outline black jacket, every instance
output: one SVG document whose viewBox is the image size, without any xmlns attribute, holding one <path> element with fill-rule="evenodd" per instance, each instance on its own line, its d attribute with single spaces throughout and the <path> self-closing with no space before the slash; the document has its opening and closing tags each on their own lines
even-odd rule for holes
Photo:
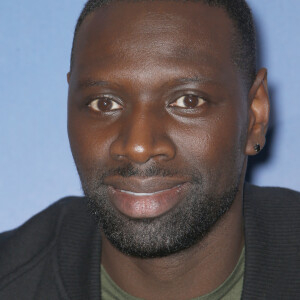
<svg viewBox="0 0 300 300">
<path fill-rule="evenodd" d="M 38 299 L 47 300 L 66 299 L 77 300 L 100 299 L 100 261 L 101 243 L 99 231 L 92 218 L 87 211 L 85 198 L 75 197 L 69 197 L 59 201 L 40 213 L 18 228 L 0 235 L 0 299 L 17 300 Z M 245 242 L 246 244 L 244 285 L 242 299 L 300 299 L 300 194 L 291 190 L 276 188 L 262 188 L 246 185 L 244 196 Z"/>
</svg>

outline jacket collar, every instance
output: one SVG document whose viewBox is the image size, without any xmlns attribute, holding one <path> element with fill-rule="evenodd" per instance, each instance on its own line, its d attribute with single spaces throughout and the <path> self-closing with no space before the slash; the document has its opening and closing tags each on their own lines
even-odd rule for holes
<svg viewBox="0 0 300 300">
<path fill-rule="evenodd" d="M 262 188 L 246 184 L 244 194 L 244 211 L 245 233 L 245 266 L 244 283 L 242 299 L 299 299 L 300 291 L 300 220 L 299 216 L 300 210 L 300 194 L 291 190 L 276 188 Z"/>
<path fill-rule="evenodd" d="M 96 223 L 87 208 L 87 200 L 79 197 L 80 201 L 75 201 L 74 205 L 63 213 L 60 220 L 57 242 L 57 254 L 54 263 L 57 270 L 57 282 L 63 298 L 74 300 L 90 300 L 101 299 L 100 286 L 100 269 L 101 247 L 100 231 Z"/>
</svg>

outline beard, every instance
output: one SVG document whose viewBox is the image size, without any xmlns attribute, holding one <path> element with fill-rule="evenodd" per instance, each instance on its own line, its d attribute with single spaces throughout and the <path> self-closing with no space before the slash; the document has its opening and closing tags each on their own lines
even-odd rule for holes
<svg viewBox="0 0 300 300">
<path fill-rule="evenodd" d="M 125 166 L 103 172 L 99 169 L 91 170 L 88 176 L 84 176 L 79 172 L 84 193 L 89 201 L 89 206 L 99 225 L 107 238 L 115 248 L 127 255 L 142 258 L 154 258 L 167 256 L 181 251 L 194 245 L 206 236 L 215 224 L 230 208 L 235 198 L 238 191 L 239 179 L 220 194 L 216 194 L 212 192 L 206 192 L 205 184 L 202 175 L 199 171 L 194 172 L 192 178 L 189 190 L 177 205 L 167 212 L 159 216 L 153 218 L 135 219 L 127 217 L 118 211 L 112 204 L 109 198 L 108 187 L 103 182 L 106 176 L 117 175 L 125 177 L 134 176 L 169 176 L 174 176 L 177 172 L 164 169 L 154 165 L 142 171 L 129 164 Z"/>
</svg>

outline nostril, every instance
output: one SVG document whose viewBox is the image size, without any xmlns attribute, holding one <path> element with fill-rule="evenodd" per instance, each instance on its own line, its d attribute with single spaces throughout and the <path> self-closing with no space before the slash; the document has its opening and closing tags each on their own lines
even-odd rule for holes
<svg viewBox="0 0 300 300">
<path fill-rule="evenodd" d="M 174 144 L 170 141 L 165 140 L 157 143 L 153 145 L 147 145 L 133 144 L 133 145 L 129 143 L 125 144 L 120 141 L 121 140 L 117 140 L 110 146 L 110 154 L 112 158 L 119 161 L 122 160 L 127 160 L 139 164 L 148 162 L 150 159 L 161 160 L 169 160 L 175 157 L 176 150 Z"/>
<path fill-rule="evenodd" d="M 145 119 L 132 120 L 127 125 L 121 127 L 119 133 L 111 143 L 110 148 L 110 154 L 112 158 L 119 161 L 122 160 L 127 160 L 136 163 L 145 163 L 151 159 L 160 160 L 169 160 L 174 158 L 176 150 L 176 148 L 172 140 L 161 127 L 155 126 L 153 117 L 151 120 Z"/>
</svg>

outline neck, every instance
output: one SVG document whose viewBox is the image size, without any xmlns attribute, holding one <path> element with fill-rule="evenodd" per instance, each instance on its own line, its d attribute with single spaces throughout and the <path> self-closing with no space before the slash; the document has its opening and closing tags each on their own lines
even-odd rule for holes
<svg viewBox="0 0 300 300">
<path fill-rule="evenodd" d="M 244 243 L 242 209 L 242 197 L 243 191 L 241 188 L 231 208 L 214 226 L 210 233 L 196 245 L 188 249 L 176 254 L 161 258 L 143 259 L 132 257 L 125 255 L 112 246 L 108 240 L 103 235 L 102 250 L 102 263 L 108 273 L 121 289 L 134 296 L 145 299 L 190 299 L 204 295 L 212 291 L 222 284 L 231 273 L 236 265 L 242 250 Z"/>
</svg>

